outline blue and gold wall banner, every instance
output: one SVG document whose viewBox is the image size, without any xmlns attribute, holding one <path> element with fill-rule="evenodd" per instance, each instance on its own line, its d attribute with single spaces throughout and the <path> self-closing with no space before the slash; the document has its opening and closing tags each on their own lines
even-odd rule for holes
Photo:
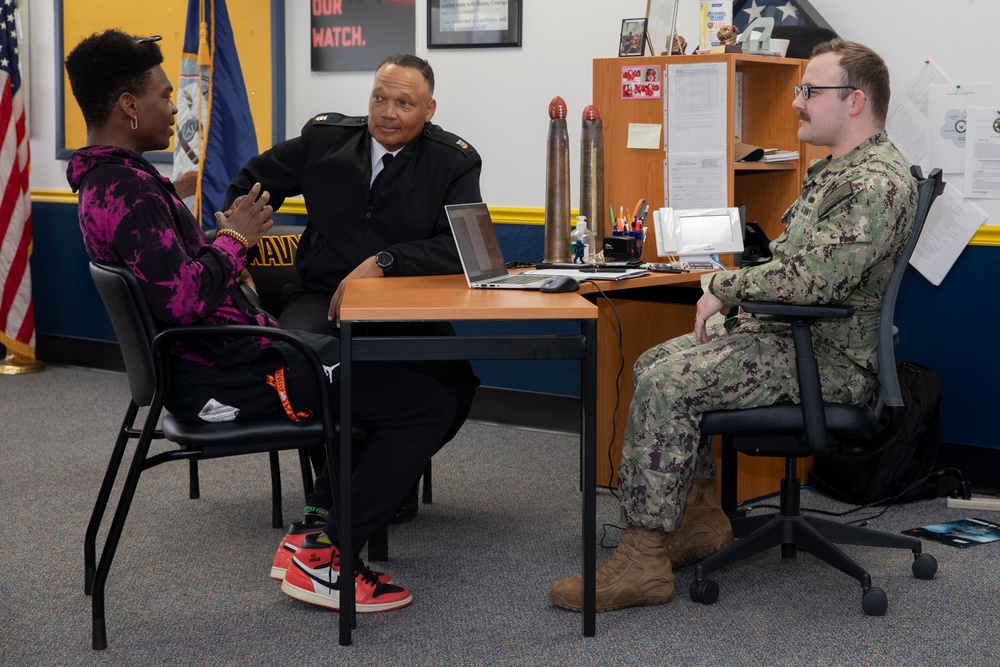
<svg viewBox="0 0 1000 667">
<path fill-rule="evenodd" d="M 186 28 L 180 74 L 175 85 L 177 109 L 173 179 L 178 193 L 205 229 L 214 229 L 216 224 L 214 213 L 223 209 L 225 194 L 229 184 L 247 161 L 258 154 L 254 123 L 225 0 L 189 0 Z"/>
<path fill-rule="evenodd" d="M 415 0 L 309 0 L 311 4 L 311 71 L 374 71 L 386 56 L 399 53 L 413 53 L 415 49 L 415 23 L 416 11 Z"/>
</svg>

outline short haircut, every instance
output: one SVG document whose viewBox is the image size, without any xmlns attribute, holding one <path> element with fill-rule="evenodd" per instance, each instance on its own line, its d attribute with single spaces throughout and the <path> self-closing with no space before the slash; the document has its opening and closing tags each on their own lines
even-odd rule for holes
<svg viewBox="0 0 1000 667">
<path fill-rule="evenodd" d="M 105 125 L 115 104 L 123 93 L 128 92 L 138 95 L 145 87 L 151 74 L 151 69 L 163 62 L 162 52 L 156 42 L 132 36 L 119 30 L 112 29 L 101 33 L 94 33 L 80 42 L 68 55 L 65 62 L 73 94 L 81 109 L 88 129 L 98 129 Z"/>
<path fill-rule="evenodd" d="M 829 52 L 839 56 L 839 63 L 844 72 L 843 84 L 863 91 L 872 107 L 875 120 L 884 128 L 890 97 L 890 79 L 888 69 L 882 58 L 870 48 L 858 43 L 837 38 L 816 45 L 812 53 L 812 58 Z M 850 91 L 842 91 L 842 98 L 848 95 Z"/>
<path fill-rule="evenodd" d="M 410 54 L 395 54 L 387 57 L 380 64 L 378 69 L 380 69 L 385 65 L 389 64 L 418 70 L 421 74 L 428 85 L 431 96 L 433 97 L 435 82 L 433 70 L 429 62 L 417 56 Z"/>
</svg>

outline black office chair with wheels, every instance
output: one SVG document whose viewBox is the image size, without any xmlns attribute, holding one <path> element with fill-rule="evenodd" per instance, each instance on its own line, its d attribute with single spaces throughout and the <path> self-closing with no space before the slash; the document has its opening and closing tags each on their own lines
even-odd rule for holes
<svg viewBox="0 0 1000 667">
<path fill-rule="evenodd" d="M 282 528 L 280 476 L 277 451 L 321 446 L 331 453 L 337 440 L 338 424 L 329 405 L 325 372 L 315 352 L 294 335 L 279 329 L 251 326 L 198 326 L 163 328 L 153 316 L 136 279 L 126 267 L 90 263 L 90 272 L 112 321 L 125 361 L 131 396 L 86 533 L 85 542 L 85 592 L 92 597 L 92 642 L 95 649 L 106 648 L 105 605 L 105 584 L 142 471 L 168 461 L 188 460 L 193 466 L 198 460 L 266 452 L 271 456 L 272 488 L 272 525 Z M 177 341 L 211 336 L 265 336 L 292 344 L 307 359 L 319 390 L 321 408 L 317 417 L 302 425 L 282 417 L 218 423 L 182 423 L 163 410 L 163 400 L 168 387 L 168 348 Z M 96 550 L 96 540 L 129 441 L 134 439 L 137 443 L 98 562 Z M 149 456 L 150 443 L 155 439 L 176 443 L 178 448 Z M 197 468 L 191 467 L 191 498 L 198 498 Z M 147 406 L 148 410 L 141 428 L 135 428 L 139 408 Z M 311 489 L 312 477 L 302 479 L 307 492 Z M 366 437 L 362 428 L 353 437 Z M 162 428 L 156 427 L 162 416 Z"/>
<path fill-rule="evenodd" d="M 872 454 L 894 437 L 902 425 L 904 411 L 894 355 L 894 307 L 900 284 L 931 204 L 944 188 L 940 169 L 934 169 L 925 180 L 918 166 L 911 169 L 918 182 L 919 197 L 911 233 L 891 277 L 883 300 L 879 328 L 877 402 L 861 406 L 824 403 L 809 327 L 815 319 L 851 316 L 853 307 L 833 305 L 805 306 L 774 303 L 740 303 L 745 312 L 774 315 L 787 318 L 792 323 L 801 403 L 780 403 L 750 409 L 706 412 L 700 425 L 703 439 L 715 434 L 722 435 L 722 465 L 723 507 L 731 510 L 734 501 L 736 452 L 785 458 L 785 478 L 781 481 L 779 513 L 731 519 L 737 542 L 698 564 L 690 590 L 691 599 L 710 605 L 718 599 L 719 585 L 705 577 L 708 573 L 780 544 L 782 558 L 795 558 L 799 547 L 861 582 L 863 611 L 868 615 L 884 615 L 888 604 L 884 590 L 872 586 L 870 574 L 835 545 L 839 544 L 908 549 L 915 555 L 911 570 L 918 579 L 933 579 L 938 566 L 933 556 L 921 553 L 921 540 L 902 535 L 884 533 L 801 514 L 799 498 L 800 483 L 796 476 L 796 458 L 822 453 Z"/>
</svg>

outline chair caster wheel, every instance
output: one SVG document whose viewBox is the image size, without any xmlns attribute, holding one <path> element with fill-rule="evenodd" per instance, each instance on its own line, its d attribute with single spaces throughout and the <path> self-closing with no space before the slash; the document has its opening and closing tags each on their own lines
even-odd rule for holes
<svg viewBox="0 0 1000 667">
<path fill-rule="evenodd" d="M 862 606 L 865 614 L 871 616 L 881 616 L 886 613 L 888 605 L 887 597 L 885 593 L 881 588 L 873 587 L 863 592 Z"/>
<path fill-rule="evenodd" d="M 937 570 L 937 562 L 934 556 L 922 553 L 915 555 L 912 567 L 913 574 L 917 579 L 926 580 L 930 580 L 934 578 Z"/>
<path fill-rule="evenodd" d="M 690 589 L 690 596 L 692 600 L 706 605 L 710 605 L 717 601 L 719 594 L 719 588 L 717 582 L 707 579 L 702 580 L 693 580 Z"/>
</svg>

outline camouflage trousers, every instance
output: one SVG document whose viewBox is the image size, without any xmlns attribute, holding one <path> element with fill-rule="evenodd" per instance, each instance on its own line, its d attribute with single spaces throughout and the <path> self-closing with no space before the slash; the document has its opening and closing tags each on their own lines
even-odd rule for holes
<svg viewBox="0 0 1000 667">
<path fill-rule="evenodd" d="M 634 390 L 619 469 L 622 517 L 626 525 L 671 532 L 683 514 L 687 491 L 694 478 L 715 478 L 716 464 L 710 442 L 701 443 L 699 427 L 702 413 L 713 410 L 750 408 L 783 400 L 798 401 L 794 348 L 790 333 L 727 333 L 721 324 L 709 328 L 710 342 L 702 345 L 690 333 L 648 349 L 634 364 Z M 850 361 L 842 358 L 823 358 L 817 349 L 821 380 L 826 400 L 859 404 L 869 399 L 874 387 L 874 377 Z"/>
</svg>

